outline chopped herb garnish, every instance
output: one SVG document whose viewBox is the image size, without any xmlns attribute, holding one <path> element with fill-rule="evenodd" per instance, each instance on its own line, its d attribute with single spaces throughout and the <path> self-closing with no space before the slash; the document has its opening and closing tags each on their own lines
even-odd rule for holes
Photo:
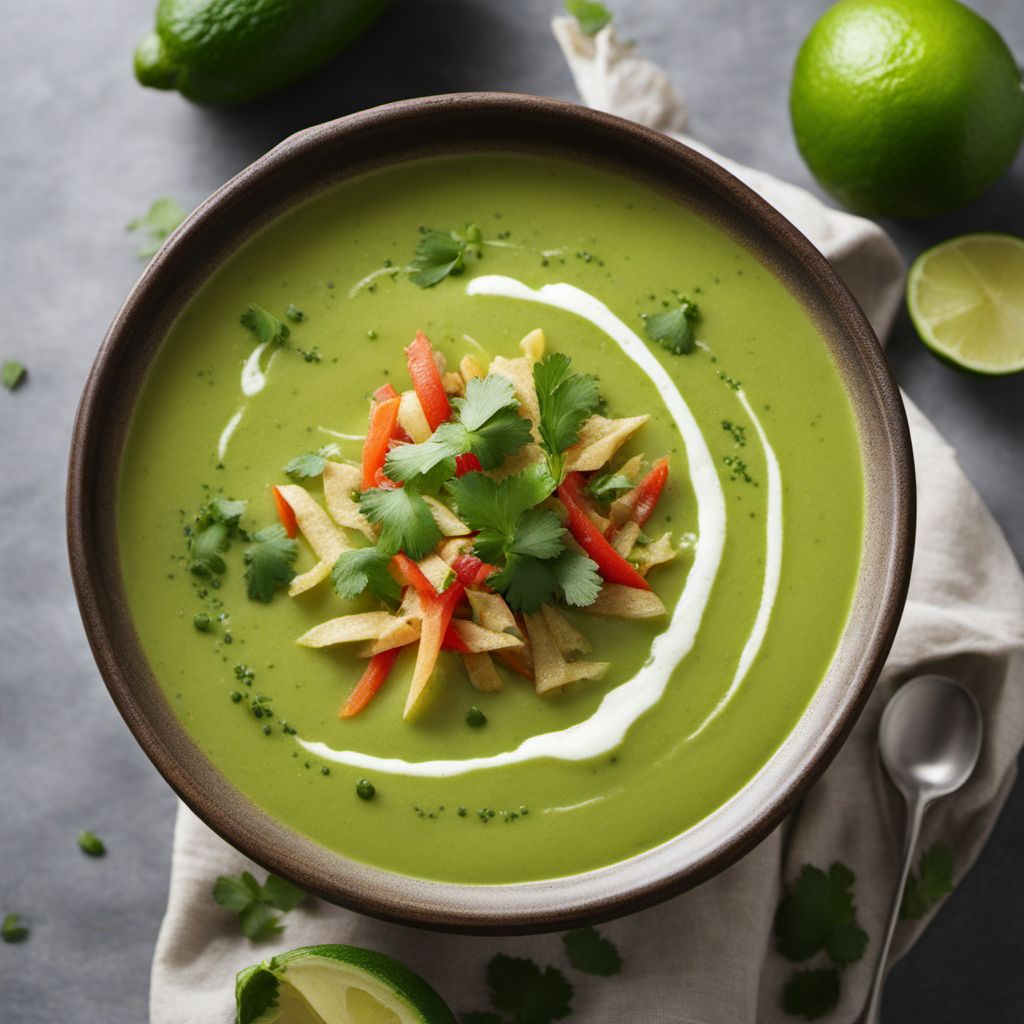
<svg viewBox="0 0 1024 1024">
<path fill-rule="evenodd" d="M 282 932 L 280 917 L 274 910 L 286 912 L 291 911 L 306 899 L 306 893 L 290 883 L 272 874 L 268 874 L 266 881 L 262 887 L 249 872 L 244 872 L 239 876 L 222 875 L 216 880 L 212 892 L 213 899 L 219 904 L 239 916 L 242 933 L 248 938 L 254 941 L 270 938 Z"/>
<path fill-rule="evenodd" d="M 21 362 L 14 360 L 8 360 L 3 363 L 0 379 L 4 388 L 10 391 L 17 389 L 24 380 L 27 374 L 26 368 Z"/>
<path fill-rule="evenodd" d="M 342 552 L 336 561 L 331 573 L 332 583 L 338 595 L 344 598 L 355 598 L 366 590 L 385 601 L 398 601 L 401 596 L 401 587 L 388 570 L 392 555 L 375 547 L 369 547 Z"/>
<path fill-rule="evenodd" d="M 239 521 L 247 506 L 247 502 L 218 498 L 207 503 L 197 515 L 191 535 L 190 552 L 191 558 L 190 571 L 199 576 L 224 573 L 226 567 L 222 555 L 228 548 L 238 526 Z"/>
<path fill-rule="evenodd" d="M 142 232 L 148 239 L 139 249 L 138 254 L 141 259 L 149 259 L 157 252 L 163 242 L 186 218 L 187 212 L 176 200 L 164 197 L 154 201 L 146 214 L 130 222 L 126 227 L 129 232 Z"/>
<path fill-rule="evenodd" d="M 644 316 L 646 336 L 674 354 L 686 354 L 691 352 L 695 345 L 694 326 L 699 317 L 698 306 L 685 298 L 680 298 L 676 308 Z"/>
<path fill-rule="evenodd" d="M 245 576 L 248 594 L 251 599 L 269 603 L 278 588 L 289 583 L 296 576 L 292 566 L 298 553 L 298 546 L 296 541 L 287 537 L 284 527 L 278 523 L 256 532 L 252 538 L 253 543 L 245 550 Z"/>
<path fill-rule="evenodd" d="M 288 339 L 290 332 L 288 327 L 279 319 L 258 305 L 250 304 L 246 311 L 240 316 L 240 322 L 253 333 L 260 344 L 282 343 Z"/>
<path fill-rule="evenodd" d="M 487 721 L 486 715 L 479 707 L 471 706 L 466 714 L 466 721 L 469 726 L 475 728 L 479 728 L 485 725 Z"/>
<path fill-rule="evenodd" d="M 585 927 L 570 932 L 562 937 L 571 964 L 577 969 L 586 973 L 603 976 L 615 975 L 621 970 L 622 960 L 615 946 L 592 927 Z"/>
<path fill-rule="evenodd" d="M 359 798 L 367 801 L 373 799 L 376 791 L 374 785 L 370 780 L 364 778 L 357 781 L 356 786 L 356 792 Z"/>
<path fill-rule="evenodd" d="M 78 835 L 77 842 L 82 851 L 93 857 L 100 857 L 105 855 L 106 849 L 105 845 L 102 840 L 90 831 L 83 831 Z"/>
<path fill-rule="evenodd" d="M 595 377 L 572 372 L 570 359 L 562 353 L 552 353 L 534 365 L 533 374 L 540 413 L 538 425 L 542 445 L 547 456 L 550 474 L 557 484 L 561 481 L 565 460 L 564 452 L 578 440 L 580 428 L 594 412 L 600 400 Z"/>
<path fill-rule="evenodd" d="M 632 489 L 636 485 L 622 474 L 610 472 L 592 477 L 588 483 L 586 489 L 590 496 L 603 504 L 607 504 L 623 493 Z"/>
<path fill-rule="evenodd" d="M 577 20 L 580 30 L 587 35 L 594 35 L 611 22 L 613 18 L 612 13 L 604 5 L 596 0 L 566 0 L 565 7 L 566 11 Z"/>
<path fill-rule="evenodd" d="M 308 452 L 291 459 L 283 469 L 286 474 L 295 479 L 314 478 L 322 475 L 327 461 L 331 457 L 339 454 L 339 447 L 335 444 L 331 443 L 314 452 Z"/>
<path fill-rule="evenodd" d="M 416 561 L 427 556 L 442 538 L 442 534 L 435 521 L 429 507 L 420 494 L 409 486 L 401 488 L 375 488 L 362 492 L 359 498 L 360 509 L 367 519 L 382 526 L 377 548 L 389 554 L 394 554 L 401 550 Z"/>
<path fill-rule="evenodd" d="M 919 871 L 909 875 L 903 895 L 900 910 L 900 918 L 905 919 L 919 919 L 944 897 L 953 891 L 954 887 L 952 875 L 953 859 L 952 851 L 942 842 L 937 842 L 922 854 L 919 864 Z"/>
<path fill-rule="evenodd" d="M 21 924 L 20 914 L 16 913 L 10 913 L 4 916 L 0 929 L 0 938 L 7 943 L 18 943 L 23 941 L 29 936 L 29 929 Z"/>
<path fill-rule="evenodd" d="M 290 303 L 285 310 L 285 316 L 290 320 L 294 322 L 303 322 L 306 318 L 306 314 L 293 303 Z"/>
<path fill-rule="evenodd" d="M 211 625 L 211 620 L 210 616 L 204 613 L 198 613 L 193 616 L 193 624 L 195 629 L 201 632 L 205 632 L 208 631 Z"/>
<path fill-rule="evenodd" d="M 409 272 L 412 282 L 423 288 L 432 287 L 449 276 L 461 274 L 465 265 L 465 257 L 470 246 L 479 246 L 481 239 L 480 229 L 475 225 L 470 223 L 463 234 L 426 229 L 422 231 L 413 259 L 409 266 Z"/>
<path fill-rule="evenodd" d="M 800 970 L 793 973 L 784 988 L 782 1001 L 784 1010 L 791 1015 L 803 1017 L 808 1020 L 814 1020 L 822 1016 L 838 1004 L 840 990 L 839 973 L 834 967 L 812 970 Z"/>
</svg>

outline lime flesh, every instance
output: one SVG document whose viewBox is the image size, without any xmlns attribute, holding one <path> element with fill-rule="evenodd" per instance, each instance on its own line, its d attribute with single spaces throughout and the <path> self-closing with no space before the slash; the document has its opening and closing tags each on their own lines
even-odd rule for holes
<svg viewBox="0 0 1024 1024">
<path fill-rule="evenodd" d="M 911 317 L 921 338 L 937 355 L 958 367 L 978 374 L 1001 375 L 1024 371 L 1024 239 L 998 234 L 974 234 L 953 239 L 924 252 L 915 262 L 908 277 L 907 298 Z"/>
</svg>

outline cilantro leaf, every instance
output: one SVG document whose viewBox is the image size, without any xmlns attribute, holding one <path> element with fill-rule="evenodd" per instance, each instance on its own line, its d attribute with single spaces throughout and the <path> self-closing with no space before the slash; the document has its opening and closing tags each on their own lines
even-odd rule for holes
<svg viewBox="0 0 1024 1024">
<path fill-rule="evenodd" d="M 546 509 L 533 508 L 524 512 L 517 522 L 506 549 L 509 554 L 532 556 L 539 559 L 552 559 L 559 555 L 564 548 L 563 537 L 565 533 L 565 527 L 554 513 Z"/>
<path fill-rule="evenodd" d="M 564 451 L 577 442 L 581 425 L 593 414 L 600 401 L 596 379 L 591 376 L 571 372 L 571 360 L 562 353 L 551 353 L 534 365 L 533 375 L 540 412 L 538 426 L 542 446 L 547 453 L 550 472 L 556 481 L 560 481 L 564 464 Z"/>
<path fill-rule="evenodd" d="M 224 523 L 230 530 L 234 530 L 237 526 L 241 517 L 245 512 L 248 504 L 247 500 L 235 500 L 223 498 L 215 498 L 208 503 L 202 514 L 211 520 Z"/>
<path fill-rule="evenodd" d="M 868 939 L 856 923 L 852 889 L 854 875 L 846 866 L 836 862 L 830 869 L 828 874 L 810 865 L 804 866 L 795 884 L 780 901 L 774 921 L 777 948 L 782 955 L 794 961 L 804 961 L 825 948 L 836 963 L 844 964 L 860 958 Z"/>
<path fill-rule="evenodd" d="M 596 0 L 566 0 L 565 7 L 566 11 L 577 20 L 580 30 L 587 35 L 594 35 L 611 22 L 613 17 L 612 13 L 601 3 Z"/>
<path fill-rule="evenodd" d="M 216 521 L 193 533 L 191 543 L 191 571 L 197 575 L 221 574 L 225 572 L 226 566 L 221 554 L 229 548 L 229 528 L 224 522 Z"/>
<path fill-rule="evenodd" d="M 510 380 L 498 374 L 489 374 L 483 378 L 474 378 L 467 381 L 465 398 L 455 398 L 453 403 L 459 412 L 459 419 L 468 430 L 475 431 L 500 411 L 518 408 L 519 403 L 515 395 L 513 386 Z"/>
<path fill-rule="evenodd" d="M 527 556 L 509 555 L 502 570 L 488 578 L 487 584 L 503 595 L 510 607 L 515 610 L 530 613 L 537 612 L 542 604 L 550 603 L 558 598 L 560 590 L 554 561 L 546 561 Z M 474 552 L 482 558 L 481 549 L 474 545 Z"/>
<path fill-rule="evenodd" d="M 252 538 L 253 543 L 244 551 L 245 575 L 248 597 L 269 604 L 279 586 L 288 584 L 296 576 L 292 566 L 298 553 L 298 546 L 296 541 L 287 537 L 284 527 L 278 523 L 256 532 Z"/>
<path fill-rule="evenodd" d="M 295 479 L 311 478 L 321 476 L 329 457 L 340 454 L 338 445 L 331 443 L 313 452 L 304 453 L 290 460 L 284 468 L 284 472 L 289 476 Z"/>
<path fill-rule="evenodd" d="M 409 267 L 410 278 L 412 282 L 422 288 L 432 287 L 450 275 L 458 275 L 463 271 L 467 245 L 466 240 L 451 232 L 424 229 L 418 242 L 413 259 Z"/>
<path fill-rule="evenodd" d="M 372 522 L 382 526 L 377 548 L 384 552 L 394 554 L 401 550 L 414 560 L 425 558 L 443 537 L 426 502 L 416 491 L 407 487 L 390 489 L 376 488 L 365 491 L 359 496 L 360 511 Z"/>
<path fill-rule="evenodd" d="M 375 547 L 369 547 L 342 552 L 331 571 L 331 580 L 337 594 L 343 598 L 354 598 L 368 588 L 375 595 L 384 600 L 400 600 L 401 588 L 388 569 L 392 555 Z"/>
<path fill-rule="evenodd" d="M 542 970 L 531 960 L 499 954 L 492 958 L 487 967 L 487 978 L 494 1008 L 513 1014 L 513 1024 L 545 1024 L 568 1017 L 571 1012 L 573 989 L 561 971 L 553 967 Z"/>
<path fill-rule="evenodd" d="M 18 388 L 25 378 L 27 374 L 26 368 L 21 362 L 14 360 L 4 361 L 0 375 L 0 379 L 4 388 L 12 392 Z"/>
<path fill-rule="evenodd" d="M 286 341 L 290 333 L 289 328 L 281 321 L 266 310 L 255 304 L 250 304 L 240 318 L 240 322 L 253 333 L 260 344 L 266 344 Z"/>
<path fill-rule="evenodd" d="M 953 891 L 954 885 L 952 877 L 953 859 L 952 851 L 942 842 L 937 842 L 922 854 L 919 864 L 919 871 L 909 875 L 900 906 L 900 918 L 905 919 L 919 919 L 944 897 Z"/>
<path fill-rule="evenodd" d="M 664 311 L 644 316 L 646 336 L 674 354 L 686 354 L 691 352 L 695 345 L 694 323 L 699 319 L 699 310 L 696 304 L 684 298 L 680 298 L 678 307 Z"/>
<path fill-rule="evenodd" d="M 213 898 L 217 903 L 236 913 L 240 913 L 248 907 L 254 901 L 259 900 L 261 893 L 261 887 L 253 875 L 248 872 L 244 872 L 239 876 L 221 876 L 216 879 L 212 892 Z"/>
<path fill-rule="evenodd" d="M 621 971 L 622 961 L 616 947 L 593 927 L 585 927 L 570 932 L 562 937 L 570 961 L 574 967 L 586 973 L 603 976 L 613 976 Z"/>
<path fill-rule="evenodd" d="M 306 318 L 306 314 L 293 303 L 289 303 L 285 311 L 285 316 L 293 322 L 303 322 Z"/>
<path fill-rule="evenodd" d="M 16 943 L 24 941 L 29 936 L 29 929 L 21 924 L 20 914 L 16 913 L 10 913 L 4 916 L 0 929 L 0 938 L 7 943 Z"/>
<path fill-rule="evenodd" d="M 449 482 L 447 486 L 453 497 L 459 516 L 474 530 L 494 532 L 506 537 L 512 533 L 521 515 L 550 496 L 556 485 L 545 466 L 535 463 L 518 473 L 510 475 L 499 482 L 481 473 L 473 472 Z"/>
<path fill-rule="evenodd" d="M 834 967 L 814 970 L 799 970 L 793 972 L 783 991 L 783 1009 L 789 1014 L 803 1017 L 808 1020 L 814 1020 L 824 1015 L 838 1003 L 840 987 L 838 972 Z"/>
<path fill-rule="evenodd" d="M 77 840 L 78 846 L 88 855 L 94 857 L 100 857 L 105 855 L 106 851 L 106 847 L 102 840 L 90 831 L 83 831 L 78 835 Z"/>
<path fill-rule="evenodd" d="M 631 489 L 636 485 L 620 473 L 609 472 L 591 478 L 586 487 L 587 492 L 595 499 L 603 504 L 607 504 L 623 493 Z"/>
<path fill-rule="evenodd" d="M 246 937 L 256 941 L 277 935 L 283 930 L 275 910 L 290 911 L 303 902 L 306 897 L 304 892 L 285 880 L 269 873 L 262 887 L 250 872 L 244 872 L 238 876 L 225 875 L 217 878 L 212 890 L 213 899 L 222 906 L 238 915 L 242 932 Z"/>
<path fill-rule="evenodd" d="M 262 941 L 279 935 L 283 930 L 279 917 L 267 903 L 260 901 L 254 901 L 238 914 L 242 934 L 253 941 Z"/>
<path fill-rule="evenodd" d="M 307 894 L 301 889 L 284 879 L 273 874 L 268 874 L 267 879 L 263 886 L 261 898 L 269 905 L 279 910 L 287 912 L 296 908 L 307 898 Z"/>
<path fill-rule="evenodd" d="M 187 218 L 187 212 L 175 199 L 163 197 L 156 200 L 152 203 L 147 213 L 130 222 L 126 227 L 129 232 L 142 232 L 149 240 L 143 243 L 138 252 L 139 259 L 148 259 L 156 253 L 165 239 Z"/>
<path fill-rule="evenodd" d="M 580 607 L 588 606 L 596 600 L 603 582 L 599 574 L 597 564 L 587 556 L 566 548 L 554 562 L 556 575 L 562 598 L 569 605 Z"/>
</svg>

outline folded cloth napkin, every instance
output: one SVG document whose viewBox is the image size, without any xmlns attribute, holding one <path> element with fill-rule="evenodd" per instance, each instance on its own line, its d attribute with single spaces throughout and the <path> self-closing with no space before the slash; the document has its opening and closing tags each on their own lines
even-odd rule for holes
<svg viewBox="0 0 1024 1024">
<path fill-rule="evenodd" d="M 484 965 L 498 951 L 561 967 L 576 989 L 573 1019 L 590 1023 L 746 1024 L 792 1021 L 780 1008 L 780 993 L 793 968 L 774 951 L 773 914 L 784 888 L 807 862 L 825 868 L 839 858 L 856 873 L 857 917 L 869 936 L 868 954 L 843 972 L 840 1006 L 827 1019 L 842 1024 L 854 1020 L 863 1003 L 896 877 L 902 810 L 878 763 L 876 732 L 883 705 L 902 681 L 924 671 L 950 675 L 970 687 L 983 709 L 986 732 L 980 764 L 964 790 L 934 806 L 926 821 L 923 847 L 940 839 L 952 849 L 957 880 L 976 859 L 1014 782 L 1016 759 L 1024 737 L 1024 582 L 1003 535 L 956 463 L 955 454 L 923 416 L 907 403 L 919 478 L 917 546 L 909 597 L 894 648 L 870 703 L 836 760 L 783 826 L 734 866 L 681 898 L 602 927 L 623 954 L 624 968 L 613 981 L 571 970 L 558 935 L 499 939 L 436 935 L 375 921 L 315 900 L 288 915 L 286 932 L 270 945 L 253 946 L 239 934 L 237 921 L 211 901 L 210 890 L 216 876 L 256 868 L 181 806 L 176 824 L 169 904 L 155 953 L 151 991 L 152 1024 L 228 1023 L 232 1018 L 234 972 L 276 951 L 308 943 L 345 942 L 385 951 L 422 973 L 458 1012 L 487 1008 Z M 803 190 L 711 154 L 798 225 L 837 267 L 884 338 L 899 302 L 903 266 L 891 243 L 874 223 L 829 209 Z M 685 128 L 685 106 L 665 75 L 606 27 L 595 37 L 583 36 L 569 19 L 556 19 L 553 26 L 585 102 L 676 134 Z M 905 953 L 927 923 L 928 919 L 900 924 L 892 956 Z"/>
</svg>

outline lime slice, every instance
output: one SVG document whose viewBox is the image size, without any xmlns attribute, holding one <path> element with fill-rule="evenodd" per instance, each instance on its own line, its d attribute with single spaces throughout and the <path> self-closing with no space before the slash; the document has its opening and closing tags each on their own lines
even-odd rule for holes
<svg viewBox="0 0 1024 1024">
<path fill-rule="evenodd" d="M 907 298 L 910 314 L 921 339 L 940 357 L 961 368 L 978 374 L 1001 375 L 1024 370 L 1024 239 L 998 234 L 975 234 L 955 238 L 926 251 L 912 265 L 907 284 Z"/>
<path fill-rule="evenodd" d="M 377 952 L 345 945 L 322 945 L 298 948 L 241 971 L 236 980 L 236 1024 L 455 1024 L 455 1017 L 434 990 L 421 978 L 396 960 Z"/>
</svg>

